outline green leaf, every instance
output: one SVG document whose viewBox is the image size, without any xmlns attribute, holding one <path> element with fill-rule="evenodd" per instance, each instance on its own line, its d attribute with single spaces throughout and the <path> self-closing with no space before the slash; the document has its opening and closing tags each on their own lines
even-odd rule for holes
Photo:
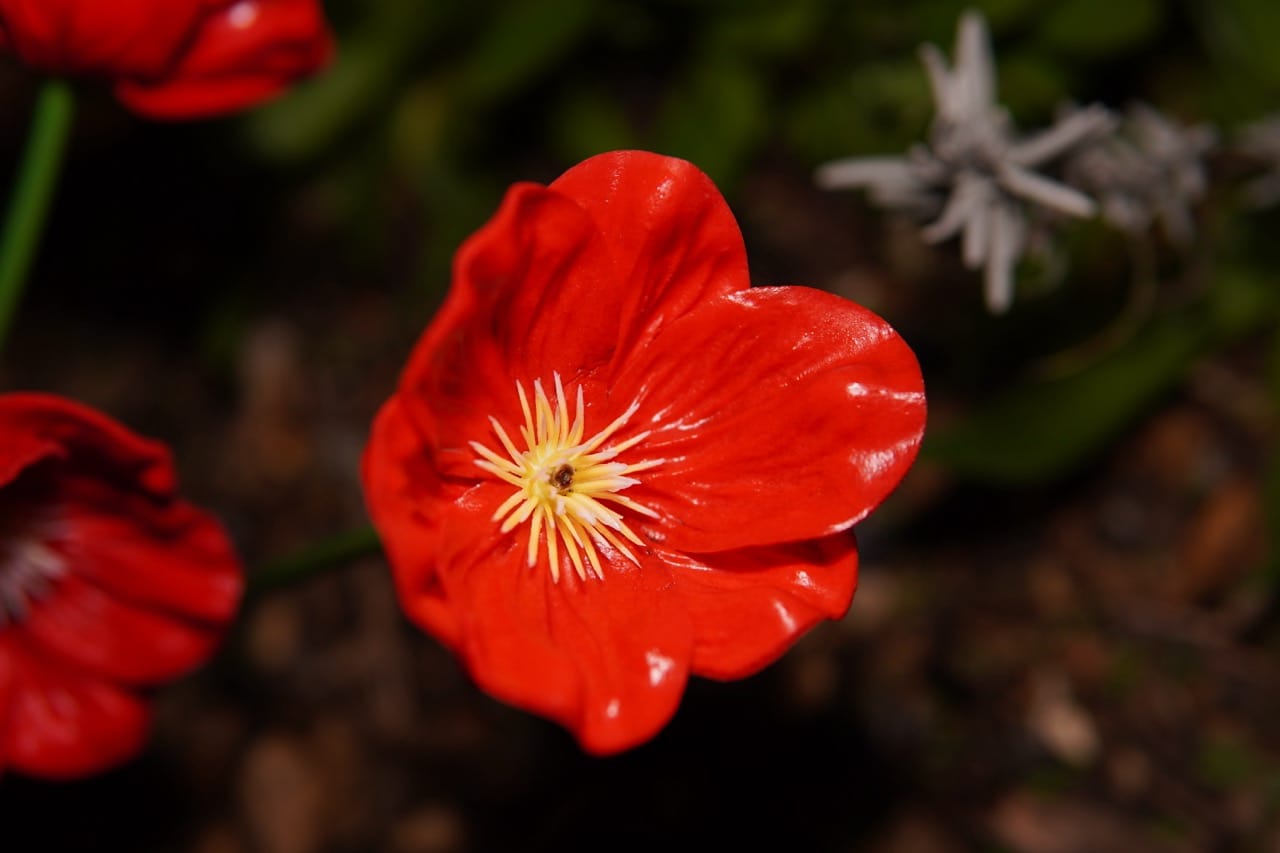
<svg viewBox="0 0 1280 853">
<path fill-rule="evenodd" d="M 1153 322 L 1110 358 L 1069 378 L 1016 388 L 959 424 L 927 435 L 924 453 L 964 478 L 1000 484 L 1030 483 L 1056 478 L 1067 474 L 1177 384 L 1208 339 L 1204 325 L 1194 316 L 1165 317 Z"/>
<path fill-rule="evenodd" d="M 1265 767 L 1259 760 L 1259 751 L 1256 745 L 1248 742 L 1240 735 L 1227 732 L 1215 732 L 1204 737 L 1196 757 L 1197 779 L 1212 789 L 1224 791 L 1254 784 Z"/>
<path fill-rule="evenodd" d="M 1039 4 L 1038 0 L 981 0 L 973 5 L 982 12 L 993 32 L 998 33 L 1006 27 L 1020 23 L 1035 13 Z"/>
<path fill-rule="evenodd" d="M 459 73 L 459 84 L 466 99 L 486 103 L 494 102 L 526 86 L 561 60 L 589 32 L 593 19 L 593 0 L 511 0 L 488 19 L 489 26 L 467 57 Z"/>
<path fill-rule="evenodd" d="M 1206 4 L 1207 30 L 1206 36 L 1211 50 L 1220 57 L 1236 65 L 1248 68 L 1273 84 L 1280 83 L 1280 51 L 1275 50 L 1280 41 L 1280 5 L 1272 0 L 1217 0 L 1213 3 Z"/>
<path fill-rule="evenodd" d="M 932 105 L 925 73 L 913 56 L 896 61 L 876 63 L 841 73 L 812 87 L 784 106 L 785 130 L 790 146 L 813 164 L 840 157 L 900 154 L 923 134 L 932 114 Z"/>
<path fill-rule="evenodd" d="M 563 162 L 575 162 L 604 151 L 625 149 L 637 147 L 636 136 L 622 104 L 604 89 L 589 83 L 571 90 L 553 109 L 552 135 L 556 151 Z"/>
<path fill-rule="evenodd" d="M 370 4 L 367 18 L 341 40 L 333 64 L 311 80 L 299 84 L 288 95 L 245 116 L 242 127 L 247 144 L 262 158 L 279 162 L 293 162 L 310 160 L 333 145 L 340 137 L 384 108 L 393 96 L 408 63 L 421 51 L 430 34 L 442 24 L 440 13 L 431 11 L 437 4 L 399 3 Z"/>
<path fill-rule="evenodd" d="M 1051 123 L 1055 107 L 1070 94 L 1068 81 L 1064 77 L 1060 64 L 1054 62 L 1042 53 L 1016 52 L 1002 56 L 998 65 L 999 85 L 999 100 L 1018 118 L 1019 124 L 1025 126 L 1037 119 L 1045 123 Z"/>
<path fill-rule="evenodd" d="M 1104 360 L 1069 377 L 1016 387 L 956 425 L 933 431 L 926 437 L 923 453 L 966 479 L 995 484 L 1021 484 L 1051 480 L 1070 474 L 1180 383 L 1196 359 L 1209 350 L 1275 320 L 1275 296 L 1265 279 L 1242 268 L 1222 272 L 1205 302 L 1194 307 L 1158 316 Z"/>
<path fill-rule="evenodd" d="M 766 57 L 787 57 L 799 55 L 812 41 L 821 24 L 822 4 L 819 0 L 792 0 L 786 3 L 770 2 L 748 2 L 741 1 L 727 8 L 731 11 L 717 19 L 712 34 L 712 50 Z"/>
<path fill-rule="evenodd" d="M 1140 45 L 1155 35 L 1162 24 L 1163 8 L 1159 0 L 1067 0 L 1052 5 L 1042 21 L 1040 30 L 1042 38 L 1050 48 L 1078 57 L 1094 59 L 1115 55 Z"/>
<path fill-rule="evenodd" d="M 1275 48 L 1280 42 L 1280 4 L 1270 0 L 1217 0 L 1219 2 L 1196 4 L 1198 33 L 1211 60 L 1208 68 L 1199 68 L 1198 81 L 1203 80 L 1206 112 L 1219 120 L 1236 121 L 1248 120 L 1274 108 L 1280 89 L 1280 52 Z"/>
<path fill-rule="evenodd" d="M 654 148 L 664 153 L 688 159 L 706 172 L 719 184 L 731 182 L 743 169 L 748 158 L 767 130 L 767 99 L 762 79 L 752 66 L 728 58 L 717 58 L 696 68 L 682 86 L 672 88 L 662 106 L 655 131 Z"/>
</svg>

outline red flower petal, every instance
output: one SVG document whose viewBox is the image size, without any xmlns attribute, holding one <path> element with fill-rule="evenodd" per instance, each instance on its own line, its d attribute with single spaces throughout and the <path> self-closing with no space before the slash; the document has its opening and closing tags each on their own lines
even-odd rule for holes
<svg viewBox="0 0 1280 853">
<path fill-rule="evenodd" d="M 0 767 L 7 765 L 26 774 L 50 778 L 74 778 L 108 769 L 137 753 L 144 744 L 151 716 L 143 700 L 110 684 L 95 680 L 22 647 L 14 637 L 0 634 L 0 674 L 8 669 L 8 685 L 0 679 L 0 705 L 8 705 L 7 719 L 0 706 Z"/>
<path fill-rule="evenodd" d="M 166 498 L 176 490 L 176 480 L 169 451 L 163 444 L 143 438 L 112 419 L 88 407 L 58 396 L 36 393 L 12 393 L 0 395 L 0 433 L 18 446 L 30 446 L 35 441 L 57 445 L 61 456 L 77 456 L 90 472 Z"/>
<path fill-rule="evenodd" d="M 661 329 L 712 297 L 748 287 L 745 253 L 737 226 L 723 199 L 708 178 L 689 163 L 644 152 L 615 152 L 586 160 L 546 188 L 526 183 L 512 187 L 492 220 L 464 244 L 458 253 L 450 297 L 419 343 L 405 371 L 400 390 L 411 416 L 442 454 L 440 465 L 445 472 L 473 474 L 467 442 L 489 435 L 488 416 L 510 421 L 519 418 L 514 382 L 550 381 L 554 371 L 569 380 L 607 374 L 634 349 L 644 348 Z"/>
<path fill-rule="evenodd" d="M 109 680 L 141 685 L 170 679 L 186 672 L 210 655 L 222 631 L 129 606 L 76 576 L 74 572 L 58 580 L 50 595 L 32 606 L 21 625 L 22 633 L 48 652 L 92 674 Z"/>
<path fill-rule="evenodd" d="M 45 459 L 62 455 L 62 448 L 55 442 L 30 432 L 22 432 L 9 437 L 0 447 L 0 487 L 9 485 L 26 469 Z"/>
<path fill-rule="evenodd" d="M 528 527 L 504 536 L 490 518 L 506 487 L 482 486 L 451 499 L 429 466 L 420 439 L 395 398 L 379 414 L 364 462 L 364 479 L 370 512 L 384 538 L 403 608 L 412 619 L 463 656 L 473 677 L 487 691 L 503 700 L 557 720 L 575 732 L 586 748 L 599 753 L 617 752 L 651 737 L 675 711 L 687 673 L 689 628 L 676 602 L 666 608 L 650 604 L 671 597 L 664 569 L 656 561 L 641 571 L 627 563 L 612 564 L 608 582 L 579 582 L 565 562 L 560 583 L 553 582 L 544 560 L 532 568 L 525 564 Z"/>
<path fill-rule="evenodd" d="M 738 223 L 709 176 L 687 161 L 643 151 L 619 151 L 594 156 L 565 172 L 549 188 L 573 199 L 590 216 L 606 242 L 613 276 L 589 297 L 598 313 L 618 313 L 624 322 L 613 342 L 619 360 L 648 345 L 661 328 L 712 298 L 745 289 L 750 285 L 745 249 Z"/>
<path fill-rule="evenodd" d="M 454 286 L 440 312 L 415 349 L 401 381 L 401 398 L 407 414 L 442 456 L 437 461 L 443 471 L 471 476 L 475 471 L 467 442 L 484 437 L 490 430 L 487 418 L 514 419 L 519 411 L 514 382 L 526 371 L 585 370 L 610 357 L 617 327 L 617 314 L 599 306 L 591 295 L 605 283 L 605 260 L 592 222 L 578 206 L 541 186 L 522 184 L 511 188 L 495 218 L 464 244 L 455 261 Z M 589 306 L 576 325 L 557 323 L 576 306 Z"/>
<path fill-rule="evenodd" d="M 319 68 L 328 61 L 334 46 L 317 0 L 241 0 L 229 3 L 207 17 L 194 32 L 194 37 L 183 54 L 164 76 L 150 80 L 136 77 L 118 80 L 116 91 L 120 100 L 136 112 L 155 118 L 179 119 L 208 116 L 237 110 L 260 102 L 280 92 L 295 79 Z"/>
<path fill-rule="evenodd" d="M 652 738 L 674 715 L 687 682 L 692 640 L 692 624 L 680 608 L 664 566 L 658 560 L 645 560 L 640 568 L 617 560 L 603 582 L 588 581 L 573 589 L 575 578 L 561 576 L 561 601 L 552 607 L 551 632 L 572 648 L 584 688 L 579 720 L 573 729 L 584 748 L 596 754 L 612 754 L 635 746 Z"/>
<path fill-rule="evenodd" d="M 703 555 L 661 553 L 670 568 L 675 590 L 694 627 L 694 651 L 691 669 L 695 674 L 716 679 L 734 679 L 750 675 L 777 659 L 795 640 L 822 619 L 840 619 L 848 609 L 856 587 L 857 549 L 853 534 L 841 533 L 823 539 Z"/>
<path fill-rule="evenodd" d="M 820 537 L 848 528 L 881 502 L 902 478 L 915 457 L 925 424 L 925 403 L 918 363 L 902 339 L 877 315 L 832 294 L 800 287 L 758 288 L 715 300 L 669 326 L 651 347 L 632 358 L 613 386 L 617 399 L 642 401 L 633 427 L 653 430 L 629 455 L 628 462 L 662 458 L 627 495 L 659 513 L 659 519 L 637 521 L 663 547 L 700 553 Z"/>
<path fill-rule="evenodd" d="M 0 432 L 4 437 L 0 451 L 0 485 L 9 487 L 0 497 L 12 505 L 10 515 L 19 508 L 57 523 L 48 529 L 28 532 L 61 551 L 71 570 L 136 605 L 213 622 L 226 622 L 234 615 L 243 583 L 237 558 L 221 527 L 210 515 L 174 498 L 175 479 L 168 451 L 163 445 L 140 438 L 116 422 L 70 400 L 39 394 L 0 395 Z M 31 463 L 52 457 L 50 467 L 35 469 Z M 28 474 L 15 483 L 20 470 Z"/>
<path fill-rule="evenodd" d="M 662 562 L 650 559 L 641 567 L 615 561 L 605 580 L 581 581 L 569 570 L 555 583 L 544 561 L 530 568 L 525 561 L 525 536 L 499 537 L 488 515 L 506 494 L 494 485 L 479 486 L 451 508 L 441 508 L 442 527 L 451 533 L 441 539 L 438 554 L 439 580 L 459 622 L 459 651 L 477 684 L 498 698 L 556 720 L 574 732 L 585 749 L 603 755 L 632 747 L 652 737 L 673 715 L 686 682 L 692 640 L 691 627 L 675 596 Z"/>
<path fill-rule="evenodd" d="M 391 399 L 378 414 L 363 462 L 362 475 L 369 512 L 379 531 L 392 568 L 398 596 L 407 615 L 450 647 L 458 644 L 457 620 L 446 601 L 435 570 L 435 564 L 440 528 L 435 508 L 439 505 L 442 486 L 425 452 L 421 439 L 411 426 L 397 397 Z"/>
<path fill-rule="evenodd" d="M 226 623 L 234 617 L 243 588 L 243 578 L 232 547 L 220 525 L 206 514 L 188 504 L 178 503 L 161 512 L 152 508 L 148 516 L 132 518 L 111 513 L 104 507 L 68 506 L 67 511 L 71 532 L 61 549 L 78 577 L 84 578 L 121 601 L 140 608 L 213 623 Z"/>
<path fill-rule="evenodd" d="M 13 50 L 25 64 L 57 74 L 78 74 L 87 73 L 129 76 L 152 76 L 164 73 L 183 46 L 189 33 L 206 11 L 207 3 L 176 0 L 112 0 L 0 0 L 0 28 L 6 35 L 6 46 Z"/>
</svg>

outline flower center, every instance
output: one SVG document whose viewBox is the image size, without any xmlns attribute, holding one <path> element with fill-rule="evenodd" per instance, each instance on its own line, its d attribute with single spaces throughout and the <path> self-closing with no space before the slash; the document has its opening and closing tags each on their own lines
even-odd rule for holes
<svg viewBox="0 0 1280 853">
<path fill-rule="evenodd" d="M 56 580 L 66 573 L 67 568 L 64 558 L 45 542 L 37 538 L 27 536 L 18 538 L 6 537 L 7 541 L 0 542 L 0 630 L 8 624 L 22 621 L 32 603 L 48 594 Z"/>
<path fill-rule="evenodd" d="M 547 395 L 540 380 L 535 380 L 533 406 L 521 382 L 516 385 L 524 418 L 520 433 L 526 449 L 519 450 L 496 418 L 488 418 L 507 458 L 474 440 L 470 445 L 478 456 L 474 464 L 517 489 L 494 513 L 493 521 L 502 521 L 501 530 L 505 534 L 526 521 L 530 523 L 527 563 L 535 566 L 543 531 L 552 579 L 559 582 L 561 544 L 580 579 L 587 580 L 587 564 L 596 577 L 604 579 L 598 548 L 607 544 L 638 566 L 639 560 L 623 540 L 642 546 L 643 540 L 625 523 L 621 508 L 656 519 L 657 513 L 620 493 L 639 482 L 632 474 L 655 467 L 664 460 L 652 460 L 631 464 L 616 461 L 617 456 L 641 442 L 650 434 L 646 431 L 606 448 L 607 440 L 627 423 L 639 406 L 635 403 L 601 431 L 585 439 L 583 388 L 577 388 L 576 411 L 572 419 L 559 373 L 554 374 L 554 403 Z"/>
</svg>

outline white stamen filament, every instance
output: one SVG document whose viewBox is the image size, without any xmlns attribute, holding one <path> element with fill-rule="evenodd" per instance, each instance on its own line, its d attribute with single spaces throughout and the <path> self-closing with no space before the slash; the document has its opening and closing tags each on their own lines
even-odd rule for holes
<svg viewBox="0 0 1280 853">
<path fill-rule="evenodd" d="M 67 569 L 64 558 L 39 539 L 24 537 L 11 542 L 5 547 L 0 547 L 0 629 L 8 624 L 22 621 L 32 603 L 47 595 L 54 581 L 63 576 Z"/>
<path fill-rule="evenodd" d="M 642 547 L 643 539 L 628 526 L 620 509 L 657 519 L 658 513 L 620 493 L 641 481 L 630 475 L 658 466 L 663 460 L 650 460 L 632 464 L 614 461 L 618 455 L 638 445 L 650 434 L 647 430 L 609 447 L 603 445 L 626 424 L 639 408 L 636 402 L 602 430 L 585 439 L 585 408 L 582 385 L 577 390 L 573 420 L 559 373 L 554 375 L 554 402 L 547 396 L 540 379 L 535 381 L 532 405 L 521 382 L 516 385 L 524 420 L 519 432 L 527 449 L 520 451 L 497 419 L 488 419 L 507 457 L 475 441 L 469 443 L 477 455 L 475 465 L 517 489 L 492 515 L 504 535 L 527 521 L 530 525 L 527 555 L 528 566 L 535 566 L 544 532 L 552 580 L 559 582 L 561 546 L 579 578 L 586 581 L 588 570 L 598 578 L 605 578 L 597 548 L 606 543 L 638 566 L 639 560 L 623 540 Z"/>
</svg>

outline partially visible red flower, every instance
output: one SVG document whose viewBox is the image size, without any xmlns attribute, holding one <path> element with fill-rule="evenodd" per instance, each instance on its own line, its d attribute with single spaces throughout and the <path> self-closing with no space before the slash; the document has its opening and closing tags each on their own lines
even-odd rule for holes
<svg viewBox="0 0 1280 853">
<path fill-rule="evenodd" d="M 12 52 L 28 65 L 56 75 L 89 75 L 110 78 L 121 101 L 138 113 L 155 118 L 177 119 L 209 116 L 246 108 L 278 93 L 296 79 L 320 68 L 332 54 L 332 38 L 317 0 L 0 0 L 0 50 Z"/>
<path fill-rule="evenodd" d="M 168 449 L 138 436 L 98 412 L 53 395 L 0 394 L 0 768 L 48 778 L 73 778 L 114 766 L 140 751 L 151 719 L 145 689 L 183 674 L 210 655 L 237 609 L 244 574 L 225 534 L 212 516 L 179 499 Z"/>
<path fill-rule="evenodd" d="M 690 673 L 724 680 L 749 675 L 771 662 L 820 619 L 841 617 L 849 605 L 856 581 L 856 543 L 848 529 L 885 498 L 912 465 L 924 427 L 925 405 L 920 369 L 910 349 L 881 318 L 837 296 L 803 287 L 750 288 L 742 236 L 722 197 L 704 174 L 687 162 L 642 152 L 618 152 L 587 159 L 547 187 L 523 183 L 512 187 L 496 216 L 457 253 L 451 293 L 420 341 L 374 427 L 362 468 L 366 499 L 391 561 L 399 597 L 407 615 L 455 651 L 481 687 L 501 699 L 555 719 L 593 753 L 617 752 L 652 737 L 674 713 Z"/>
</svg>

